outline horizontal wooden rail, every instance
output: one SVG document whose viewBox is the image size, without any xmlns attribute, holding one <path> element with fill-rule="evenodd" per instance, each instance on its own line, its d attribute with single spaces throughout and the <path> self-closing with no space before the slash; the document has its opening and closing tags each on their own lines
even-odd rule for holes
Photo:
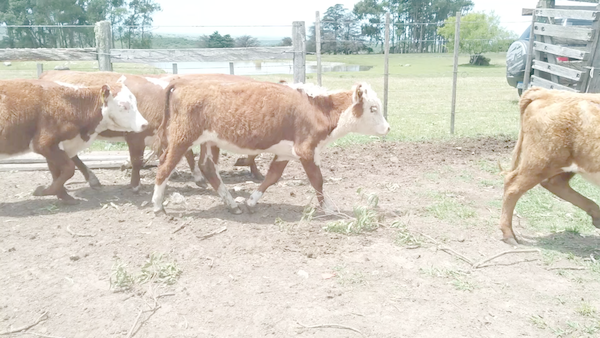
<svg viewBox="0 0 600 338">
<path fill-rule="evenodd" d="M 555 55 L 569 57 L 574 59 L 583 60 L 588 53 L 587 51 L 566 47 L 535 41 L 534 44 L 534 50 L 541 52 L 549 53 Z"/>
<path fill-rule="evenodd" d="M 541 17 L 554 17 L 574 19 L 588 20 L 593 21 L 598 20 L 600 12 L 596 11 L 578 10 L 552 9 L 554 8 L 539 8 L 535 10 L 536 16 Z"/>
<path fill-rule="evenodd" d="M 541 35 L 571 39 L 585 41 L 591 41 L 593 37 L 593 29 L 589 28 L 578 27 L 570 26 L 562 26 L 549 24 L 535 23 L 534 26 L 534 33 L 537 35 Z"/>
<path fill-rule="evenodd" d="M 0 50 L 0 61 L 97 61 L 97 55 L 96 48 L 13 48 L 4 48 Z"/>
<path fill-rule="evenodd" d="M 578 90 L 552 82 L 552 81 L 540 78 L 536 76 L 531 76 L 531 86 L 536 86 L 548 89 L 553 89 L 569 91 L 574 92 L 579 92 Z"/>
<path fill-rule="evenodd" d="M 567 67 L 563 66 L 540 61 L 535 59 L 533 62 L 532 68 L 545 72 L 556 75 L 560 77 L 567 78 L 576 81 L 580 81 L 581 79 L 582 71 L 577 70 Z"/>
<path fill-rule="evenodd" d="M 217 62 L 240 61 L 266 60 L 281 59 L 293 59 L 293 53 L 292 47 L 250 47 L 248 48 L 208 48 L 186 49 L 111 49 L 110 53 L 112 63 L 144 63 L 167 62 Z"/>
</svg>

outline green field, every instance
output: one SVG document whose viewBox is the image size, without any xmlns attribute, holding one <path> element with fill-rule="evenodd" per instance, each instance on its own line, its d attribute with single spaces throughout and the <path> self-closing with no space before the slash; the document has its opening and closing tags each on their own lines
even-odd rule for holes
<svg viewBox="0 0 600 338">
<path fill-rule="evenodd" d="M 445 139 L 453 137 L 469 137 L 505 134 L 515 137 L 518 130 L 518 96 L 515 89 L 507 84 L 505 78 L 505 54 L 488 54 L 492 61 L 492 65 L 488 67 L 475 67 L 468 65 L 468 55 L 463 55 L 459 58 L 455 135 L 450 134 L 451 89 L 452 81 L 452 54 L 395 54 L 390 56 L 389 97 L 388 116 L 392 129 L 388 140 L 412 140 Z M 383 55 L 379 54 L 369 55 L 324 55 L 323 61 L 373 66 L 372 70 L 361 72 L 325 73 L 322 79 L 323 85 L 331 89 L 348 88 L 357 81 L 365 81 L 371 84 L 383 100 Z M 10 67 L 1 66 L 0 78 L 34 78 L 36 74 L 36 62 L 16 62 Z M 163 72 L 150 66 L 118 63 L 114 65 L 114 71 L 140 74 Z M 96 71 L 98 66 L 95 62 L 44 62 L 44 69 L 52 69 L 59 64 L 66 64 L 73 70 Z M 337 142 L 341 144 L 369 141 L 368 137 L 353 135 Z M 254 78 L 272 81 L 283 79 L 292 80 L 290 75 L 268 75 Z M 307 82 L 316 83 L 316 74 L 308 74 Z M 309 60 L 315 60 L 315 56 L 309 56 Z"/>
</svg>

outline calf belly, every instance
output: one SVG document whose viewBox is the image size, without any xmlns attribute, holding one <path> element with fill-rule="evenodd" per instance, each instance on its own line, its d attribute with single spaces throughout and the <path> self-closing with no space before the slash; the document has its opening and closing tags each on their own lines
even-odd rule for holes
<svg viewBox="0 0 600 338">
<path fill-rule="evenodd" d="M 569 172 L 576 173 L 580 175 L 587 181 L 595 185 L 600 186 L 600 172 L 588 172 L 584 171 L 578 166 L 574 163 L 570 166 L 561 169 L 565 172 Z"/>
<path fill-rule="evenodd" d="M 264 149 L 256 149 L 243 145 L 235 144 L 221 138 L 214 132 L 205 132 L 192 144 L 197 145 L 205 143 L 210 146 L 216 146 L 220 149 L 239 154 L 256 155 L 263 153 L 271 153 L 277 155 L 280 160 L 295 160 L 300 159 L 294 148 L 294 142 L 287 140 L 283 140 Z"/>
</svg>

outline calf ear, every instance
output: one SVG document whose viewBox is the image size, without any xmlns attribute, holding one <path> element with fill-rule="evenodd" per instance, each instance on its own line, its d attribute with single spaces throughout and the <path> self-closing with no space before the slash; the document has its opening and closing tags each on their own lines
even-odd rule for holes
<svg viewBox="0 0 600 338">
<path fill-rule="evenodd" d="M 111 93 L 110 91 L 110 87 L 106 84 L 102 86 L 101 93 L 101 99 L 103 106 L 105 106 L 107 105 L 107 101 Z"/>
<path fill-rule="evenodd" d="M 362 84 L 357 84 L 355 87 L 353 95 L 353 100 L 355 103 L 358 102 L 362 101 L 363 97 L 363 88 Z"/>
</svg>

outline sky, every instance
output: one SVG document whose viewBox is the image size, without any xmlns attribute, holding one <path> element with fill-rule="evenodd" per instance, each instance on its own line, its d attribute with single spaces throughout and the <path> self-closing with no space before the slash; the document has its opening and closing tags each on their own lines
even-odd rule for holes
<svg viewBox="0 0 600 338">
<path fill-rule="evenodd" d="M 249 35 L 262 38 L 267 37 L 280 38 L 291 35 L 291 26 L 293 21 L 306 21 L 307 30 L 315 21 L 315 12 L 320 10 L 321 16 L 331 5 L 340 4 L 351 10 L 359 0 L 303 0 L 299 1 L 281 0 L 215 0 L 211 1 L 171 0 L 154 0 L 162 6 L 162 11 L 154 14 L 154 26 L 158 26 L 154 32 L 158 34 L 182 34 L 196 36 L 207 34 L 217 31 L 221 34 L 231 34 L 232 36 Z M 474 11 L 494 12 L 500 16 L 501 22 L 504 27 L 520 35 L 529 24 L 531 17 L 521 17 L 521 8 L 534 8 L 539 0 L 474 0 Z M 567 1 L 557 0 L 557 5 L 567 3 Z M 211 26 L 209 27 L 189 27 L 191 26 Z M 226 27 L 228 26 L 248 26 L 246 27 Z M 255 27 L 260 25 L 270 27 Z"/>
</svg>

